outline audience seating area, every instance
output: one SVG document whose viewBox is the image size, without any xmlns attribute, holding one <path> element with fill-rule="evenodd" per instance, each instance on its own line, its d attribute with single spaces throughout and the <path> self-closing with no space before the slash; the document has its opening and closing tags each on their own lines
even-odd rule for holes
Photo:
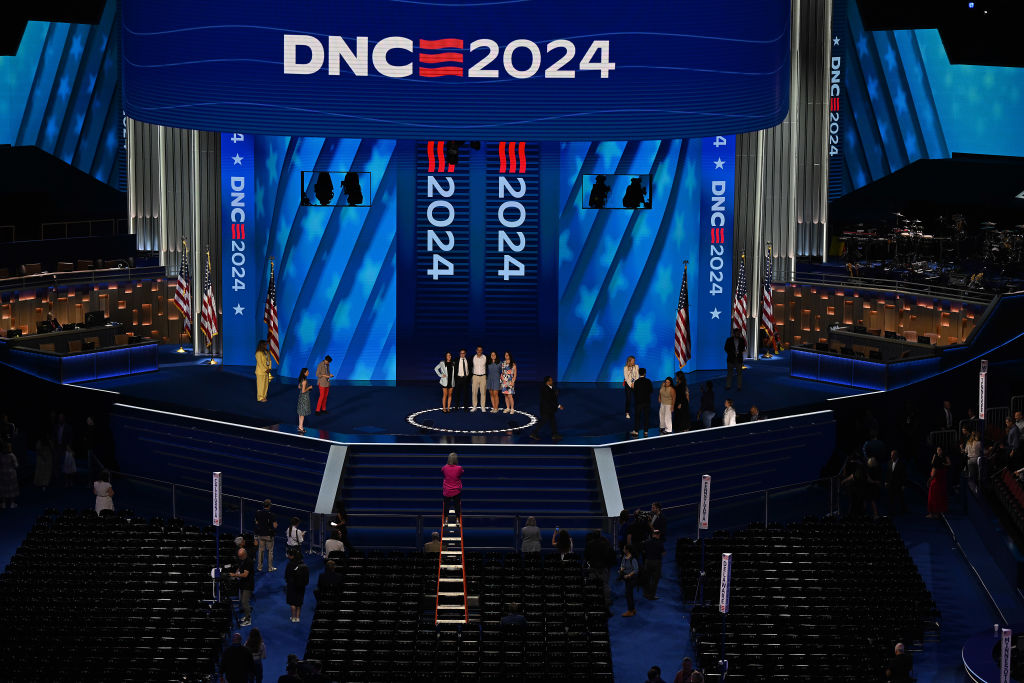
<svg viewBox="0 0 1024 683">
<path fill-rule="evenodd" d="M 0 667 L 6 680 L 63 681 L 164 681 L 207 680 L 219 658 L 230 623 L 229 603 L 212 604 L 204 600 L 211 592 L 209 573 L 215 562 L 215 542 L 212 528 L 204 531 L 173 521 L 137 519 L 128 511 L 98 517 L 94 511 L 49 511 L 39 518 L 0 579 L 0 617 L 5 634 L 0 654 Z M 221 536 L 221 557 L 234 550 L 233 538 Z"/>
<path fill-rule="evenodd" d="M 827 519 L 809 519 L 785 527 L 753 525 L 732 535 L 721 531 L 706 541 L 705 606 L 694 606 L 691 621 L 691 637 L 702 671 L 717 672 L 723 631 L 718 602 L 722 552 L 733 552 L 732 599 L 724 633 L 729 682 L 829 682 L 858 683 L 885 681 L 885 664 L 896 642 L 903 642 L 910 648 L 938 628 L 939 613 L 896 529 L 889 520 Z M 701 550 L 695 539 L 680 539 L 676 553 L 684 599 L 695 596 Z"/>
<path fill-rule="evenodd" d="M 993 493 L 998 504 L 1009 518 L 1012 525 L 1012 531 L 1020 538 L 1024 538 L 1024 489 L 1009 469 L 1005 469 L 991 477 L 991 481 Z"/>
<path fill-rule="evenodd" d="M 337 570 L 344 582 L 329 594 L 320 595 L 305 655 L 322 662 L 328 676 L 351 683 L 397 681 L 541 681 L 564 680 L 612 681 L 612 671 L 608 627 L 601 586 L 588 582 L 578 556 L 562 562 L 557 556 L 528 556 L 492 554 L 467 554 L 466 568 L 470 600 L 470 624 L 459 627 L 437 627 L 434 621 L 438 555 L 394 553 L 359 554 L 341 561 Z M 500 620 L 511 602 L 519 602 L 527 626 L 501 629 Z"/>
</svg>

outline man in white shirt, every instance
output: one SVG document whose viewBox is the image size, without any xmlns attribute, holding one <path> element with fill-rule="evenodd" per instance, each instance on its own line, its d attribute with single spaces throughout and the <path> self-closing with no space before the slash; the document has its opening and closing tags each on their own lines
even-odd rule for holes
<svg viewBox="0 0 1024 683">
<path fill-rule="evenodd" d="M 736 424 L 736 413 L 731 399 L 725 399 L 724 403 L 725 407 L 723 414 L 723 426 L 730 426 Z"/>
<path fill-rule="evenodd" d="M 465 395 L 469 388 L 471 372 L 470 362 L 465 349 L 461 349 L 456 360 L 455 382 L 454 389 L 454 405 L 458 408 L 467 408 L 467 403 Z"/>
<path fill-rule="evenodd" d="M 484 355 L 482 346 L 477 346 L 475 355 L 472 358 L 472 406 L 471 411 L 476 411 L 478 408 L 484 412 L 486 409 L 486 385 L 487 357 Z"/>
</svg>

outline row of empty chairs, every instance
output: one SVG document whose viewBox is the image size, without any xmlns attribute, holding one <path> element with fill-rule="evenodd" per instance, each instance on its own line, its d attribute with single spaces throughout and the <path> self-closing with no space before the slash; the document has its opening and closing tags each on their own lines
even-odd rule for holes
<svg viewBox="0 0 1024 683">
<path fill-rule="evenodd" d="M 142 519 L 127 511 L 99 516 L 92 510 L 63 512 L 47 511 L 36 523 L 0 578 L 0 621 L 5 625 L 5 638 L 0 653 L 0 669 L 5 680 L 60 681 L 107 681 L 206 680 L 214 671 L 230 621 L 230 603 L 209 600 L 212 590 L 209 576 L 217 551 L 213 530 L 185 526 L 180 520 Z M 233 538 L 221 536 L 221 558 L 234 550 Z"/>
<path fill-rule="evenodd" d="M 600 586 L 587 581 L 579 557 L 571 556 L 564 561 L 555 556 L 522 558 L 518 555 L 466 554 L 466 573 L 470 603 L 470 623 L 457 626 L 435 625 L 434 614 L 438 565 L 436 554 L 374 553 L 340 560 L 338 571 L 344 581 L 336 590 L 320 594 L 305 657 L 320 660 L 330 678 L 349 682 L 420 681 L 539 681 L 564 680 L 612 681 L 612 670 L 606 611 Z M 524 627 L 502 628 L 499 622 L 512 602 L 518 602 L 528 623 Z"/>
<path fill-rule="evenodd" d="M 705 604 L 695 606 L 691 616 L 691 638 L 701 669 L 715 673 L 724 646 L 729 681 L 780 681 L 860 683 L 885 680 L 885 665 L 895 643 L 903 641 L 909 647 L 938 629 L 939 612 L 891 520 L 807 519 L 785 527 L 754 525 L 733 534 L 719 532 L 705 542 Z M 676 551 L 681 586 L 688 599 L 696 594 L 702 548 L 694 539 L 680 539 Z M 724 627 L 718 604 L 722 554 L 733 552 L 731 604 Z"/>
<path fill-rule="evenodd" d="M 991 481 L 992 492 L 1004 514 L 1011 520 L 1012 528 L 1018 537 L 1024 537 L 1024 488 L 1009 469 L 1003 469 L 1002 471 L 992 476 Z"/>
</svg>

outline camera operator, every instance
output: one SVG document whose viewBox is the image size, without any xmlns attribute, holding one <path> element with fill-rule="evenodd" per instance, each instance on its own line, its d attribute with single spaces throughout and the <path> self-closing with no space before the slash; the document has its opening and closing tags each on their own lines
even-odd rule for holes
<svg viewBox="0 0 1024 683">
<path fill-rule="evenodd" d="M 238 586 L 240 593 L 240 602 L 244 617 L 240 622 L 240 626 L 249 626 L 251 622 L 251 600 L 255 582 L 253 561 L 249 556 L 247 551 L 244 547 L 237 550 L 238 562 L 233 566 L 233 570 L 229 573 L 231 577 L 238 580 Z"/>
</svg>

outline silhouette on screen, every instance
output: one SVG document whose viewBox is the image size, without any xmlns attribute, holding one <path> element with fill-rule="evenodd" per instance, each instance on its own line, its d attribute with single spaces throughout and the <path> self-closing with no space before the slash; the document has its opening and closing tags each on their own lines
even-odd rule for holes
<svg viewBox="0 0 1024 683">
<path fill-rule="evenodd" d="M 335 196 L 333 183 L 328 172 L 319 172 L 317 180 L 314 186 L 314 192 L 317 199 L 321 205 L 329 205 Z"/>
<path fill-rule="evenodd" d="M 601 209 L 605 207 L 611 188 L 606 182 L 606 175 L 598 175 L 590 193 L 589 200 L 589 207 L 595 209 Z"/>
<path fill-rule="evenodd" d="M 348 206 L 354 206 L 363 204 L 363 196 L 358 173 L 353 171 L 346 172 L 342 185 L 342 190 L 347 198 Z"/>
<path fill-rule="evenodd" d="M 647 191 L 642 184 L 640 178 L 633 178 L 626 190 L 623 197 L 623 207 L 630 209 L 635 209 L 645 204 L 645 198 Z"/>
</svg>

